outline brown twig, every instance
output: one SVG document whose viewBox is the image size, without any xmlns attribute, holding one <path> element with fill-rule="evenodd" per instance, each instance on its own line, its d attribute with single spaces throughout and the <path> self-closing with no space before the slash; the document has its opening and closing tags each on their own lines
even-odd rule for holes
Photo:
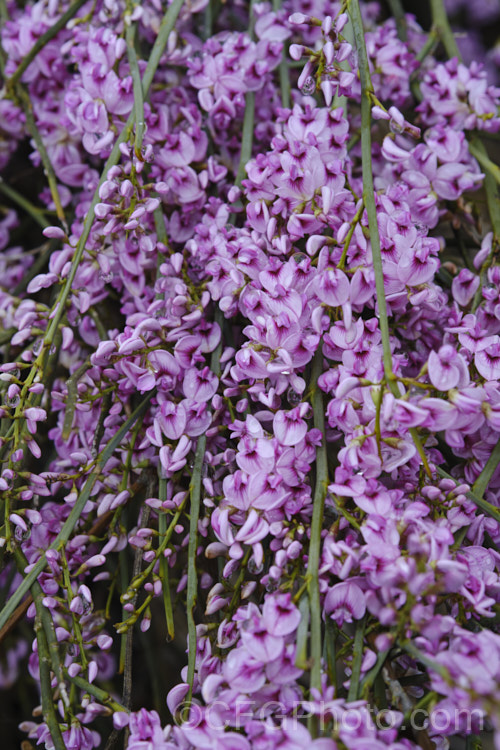
<svg viewBox="0 0 500 750">
<path fill-rule="evenodd" d="M 0 630 L 0 644 L 5 639 L 21 620 L 23 620 L 29 608 L 33 601 L 33 596 L 29 593 L 25 600 L 20 604 L 18 606 L 8 621 Z"/>
</svg>

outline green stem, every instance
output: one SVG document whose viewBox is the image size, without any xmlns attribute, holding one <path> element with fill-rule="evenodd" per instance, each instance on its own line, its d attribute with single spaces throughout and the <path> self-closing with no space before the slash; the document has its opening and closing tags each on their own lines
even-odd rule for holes
<svg viewBox="0 0 500 750">
<path fill-rule="evenodd" d="M 325 432 L 323 395 L 317 384 L 323 369 L 322 346 L 321 342 L 314 356 L 311 376 L 313 392 L 312 397 L 314 420 L 314 427 L 321 431 L 322 441 L 316 452 L 316 478 L 313 502 L 313 510 L 307 568 L 307 588 L 310 608 L 311 622 L 311 659 L 310 684 L 311 688 L 321 689 L 321 672 L 322 636 L 321 632 L 322 614 L 320 602 L 319 579 L 319 563 L 321 551 L 321 535 L 328 480 L 327 454 Z"/>
<path fill-rule="evenodd" d="M 352 702 L 357 700 L 359 695 L 359 684 L 363 654 L 363 642 L 366 619 L 364 618 L 358 622 L 355 633 L 353 651 L 352 673 L 351 675 L 347 701 Z"/>
<path fill-rule="evenodd" d="M 164 14 L 159 30 L 158 35 L 153 46 L 145 72 L 142 81 L 143 95 L 146 97 L 161 59 L 170 34 L 174 28 L 179 14 L 185 0 L 174 0 Z"/>
<path fill-rule="evenodd" d="M 154 393 L 152 390 L 146 397 L 118 431 L 102 452 L 100 456 L 96 461 L 94 470 L 85 483 L 76 502 L 57 537 L 50 545 L 48 549 L 58 549 L 67 543 L 77 523 L 103 468 L 130 429 L 144 413 Z M 8 601 L 0 613 L 0 629 L 3 627 L 17 606 L 39 576 L 43 571 L 47 563 L 46 552 L 44 552 Z"/>
<path fill-rule="evenodd" d="M 453 684 L 448 670 L 443 666 L 429 657 L 418 649 L 413 642 L 408 640 L 399 644 L 404 650 L 416 660 L 420 662 L 428 668 L 440 675 L 444 680 L 450 684 Z"/>
<path fill-rule="evenodd" d="M 372 105 L 371 98 L 374 93 L 370 75 L 362 20 L 358 0 L 348 0 L 348 9 L 353 29 L 355 43 L 358 56 L 361 87 L 361 135 L 363 178 L 363 198 L 367 213 L 376 287 L 376 292 L 379 315 L 379 324 L 382 340 L 384 372 L 387 383 L 393 395 L 397 398 L 401 396 L 392 367 L 392 357 L 387 307 L 384 285 L 383 268 L 374 192 L 372 164 L 371 141 L 371 111 Z M 427 474 L 431 476 L 430 468 L 418 434 L 415 428 L 410 428 L 409 431 Z"/>
<path fill-rule="evenodd" d="M 443 0 L 430 0 L 430 4 L 433 26 L 439 34 L 447 55 L 451 58 L 457 57 L 461 61 L 461 56 L 457 45 L 455 37 L 451 29 L 445 9 Z"/>
<path fill-rule="evenodd" d="M 433 28 L 429 33 L 426 41 L 416 56 L 416 60 L 421 63 L 434 49 L 439 40 L 439 36 L 437 31 Z M 410 80 L 416 75 L 416 71 L 410 76 Z M 421 99 L 419 90 L 416 99 Z"/>
<path fill-rule="evenodd" d="M 364 34 L 358 0 L 349 0 L 348 7 L 351 19 L 358 58 L 361 87 L 361 132 L 363 179 L 363 199 L 368 216 L 369 230 L 375 276 L 378 310 L 379 308 L 379 325 L 382 339 L 384 372 L 388 383 L 393 383 L 392 358 L 387 308 L 384 286 L 383 269 L 373 183 L 371 144 L 371 96 L 374 92 L 370 76 Z"/>
<path fill-rule="evenodd" d="M 135 142 L 134 146 L 135 154 L 138 159 L 142 159 L 142 144 L 144 133 L 144 102 L 142 85 L 135 46 L 136 24 L 132 25 L 128 25 L 126 29 L 126 39 L 128 59 L 133 82 L 134 104 L 135 128 Z"/>
<path fill-rule="evenodd" d="M 27 128 L 35 144 L 41 159 L 50 190 L 56 209 L 56 214 L 67 234 L 68 230 L 66 219 L 59 192 L 56 175 L 48 153 L 37 126 L 33 112 L 30 96 L 20 83 L 16 86 L 16 94 L 18 99 L 25 114 Z"/>
<path fill-rule="evenodd" d="M 226 616 L 229 619 L 237 608 L 241 600 L 241 588 L 244 582 L 247 569 L 247 565 L 253 548 L 248 547 L 240 564 L 240 571 L 237 579 L 234 585 L 233 593 L 228 608 L 225 610 Z"/>
<path fill-rule="evenodd" d="M 466 739 L 466 743 L 465 750 L 481 750 L 482 746 L 481 736 L 470 734 L 472 735 L 467 735 Z"/>
<path fill-rule="evenodd" d="M 51 224 L 44 218 L 42 209 L 35 206 L 16 190 L 8 185 L 0 178 L 0 191 L 8 198 L 15 203 L 35 220 L 43 230 Z"/>
<path fill-rule="evenodd" d="M 308 665 L 307 654 L 307 648 L 310 614 L 309 601 L 306 595 L 299 600 L 298 608 L 301 615 L 301 619 L 297 630 L 296 643 L 297 644 L 295 666 L 300 669 L 306 670 Z"/>
<path fill-rule="evenodd" d="M 136 579 L 132 581 L 125 593 L 121 595 L 121 602 L 129 602 L 134 597 L 135 592 L 150 575 L 166 548 L 172 536 L 186 504 L 184 500 L 179 506 L 168 527 L 166 532 L 155 553 L 155 557 Z"/>
<path fill-rule="evenodd" d="M 43 715 L 49 729 L 56 750 L 66 750 L 55 708 L 50 673 L 52 669 L 56 675 L 61 694 L 67 704 L 68 700 L 59 657 L 57 641 L 50 612 L 43 604 L 44 593 L 39 584 L 36 580 L 31 587 L 31 591 L 36 610 L 36 618 L 35 631 L 37 640 L 42 704 Z M 18 570 L 22 574 L 27 564 L 27 560 L 20 548 L 16 547 L 13 553 Z"/>
<path fill-rule="evenodd" d="M 198 439 L 192 476 L 190 484 L 190 519 L 188 553 L 187 607 L 187 617 L 189 642 L 188 659 L 188 674 L 187 681 L 189 685 L 188 702 L 192 698 L 196 653 L 196 624 L 194 618 L 194 612 L 197 600 L 197 587 L 198 581 L 196 565 L 196 557 L 198 542 L 198 528 L 201 500 L 201 474 L 204 461 L 206 445 L 206 435 L 201 435 Z"/>
<path fill-rule="evenodd" d="M 85 648 L 82 631 L 80 625 L 79 619 L 75 613 L 71 612 L 71 603 L 73 600 L 74 596 L 71 583 L 69 568 L 64 548 L 61 551 L 61 565 L 63 573 L 64 588 L 65 588 L 67 596 L 67 604 L 71 614 L 73 630 L 75 635 L 75 639 L 78 645 L 82 668 L 86 671 L 88 664 L 87 654 L 85 652 Z"/>
<path fill-rule="evenodd" d="M 289 109 L 291 106 L 291 91 L 290 76 L 287 59 L 287 45 L 284 45 L 282 56 L 279 66 L 280 83 L 281 99 L 283 108 Z"/>
<path fill-rule="evenodd" d="M 6 82 L 7 88 L 14 87 L 20 79 L 24 72 L 42 49 L 56 36 L 76 14 L 81 7 L 88 1 L 86 0 L 76 0 L 62 16 L 41 36 L 37 40 L 29 52 L 21 61 L 12 75 Z"/>
<path fill-rule="evenodd" d="M 368 694 L 381 670 L 384 665 L 390 651 L 389 649 L 379 652 L 376 663 L 372 668 L 365 676 L 362 681 L 360 691 L 361 695 L 364 699 L 368 699 Z"/>
<path fill-rule="evenodd" d="M 165 614 L 167 626 L 168 639 L 173 640 L 175 633 L 174 619 L 169 580 L 169 567 L 168 560 L 162 554 L 159 561 L 159 574 L 162 584 L 163 598 Z M 160 476 L 159 479 L 159 498 L 162 503 L 167 499 L 167 480 Z M 165 512 L 159 512 L 159 531 L 160 535 L 165 535 L 167 528 L 167 518 Z"/>
<path fill-rule="evenodd" d="M 469 144 L 469 152 L 474 156 L 481 166 L 485 169 L 487 173 L 491 175 L 498 184 L 500 184 L 500 169 L 488 156 L 485 147 L 476 136 Z M 500 220 L 496 217 L 497 222 Z"/>
<path fill-rule="evenodd" d="M 335 689 L 337 689 L 336 668 L 336 628 L 334 622 L 330 617 L 326 617 L 325 628 L 325 641 L 324 656 L 329 682 Z"/>
<path fill-rule="evenodd" d="M 204 13 L 204 23 L 203 36 L 204 40 L 209 39 L 212 35 L 213 21 L 213 17 L 214 17 L 212 4 L 213 0 L 209 0 L 206 6 Z"/>
<path fill-rule="evenodd" d="M 337 267 L 342 270 L 345 268 L 345 264 L 347 259 L 347 255 L 351 240 L 357 225 L 361 219 L 365 208 L 364 201 L 361 201 L 360 205 L 356 213 L 351 222 L 351 225 L 346 237 L 343 247 L 342 254 Z"/>
<path fill-rule="evenodd" d="M 9 20 L 9 15 L 6 4 L 6 0 L 0 0 L 0 25 L 4 25 L 7 20 Z"/>
<path fill-rule="evenodd" d="M 406 41 L 407 37 L 407 29 L 406 16 L 402 5 L 401 0 L 388 0 L 388 2 L 392 15 L 395 19 L 398 36 L 401 41 Z"/>
<path fill-rule="evenodd" d="M 131 705 L 133 681 L 132 677 L 133 667 L 133 625 L 138 619 L 147 604 L 145 602 L 140 608 L 135 608 L 138 592 L 134 596 L 130 601 L 133 606 L 135 611 L 129 614 L 127 611 L 125 621 L 121 624 L 123 629 L 117 628 L 118 633 L 124 632 L 123 627 L 126 631 L 125 635 L 123 680 L 122 699 L 124 706 L 129 710 Z M 134 552 L 134 557 L 132 574 L 133 578 L 140 574 L 142 562 L 142 550 L 138 548 Z M 146 528 L 150 513 L 150 507 L 147 505 L 143 505 L 140 512 L 138 527 L 139 529 Z M 150 599 L 146 598 L 146 602 L 149 603 Z M 128 455 L 131 457 L 132 450 Z"/>
<path fill-rule="evenodd" d="M 287 59 L 287 52 L 288 46 L 285 40 L 283 44 L 282 58 L 279 65 L 280 85 L 282 105 L 285 108 L 290 108 L 291 100 L 291 87 Z M 273 0 L 272 6 L 275 13 L 277 13 L 282 7 L 282 0 Z"/>
<path fill-rule="evenodd" d="M 120 599 L 122 603 L 122 617 L 124 622 L 127 616 L 127 612 L 123 607 L 123 594 L 127 591 L 128 579 L 128 557 L 126 549 L 120 551 L 119 556 L 120 589 L 121 593 Z M 125 669 L 126 649 L 127 642 L 126 637 L 126 631 L 121 634 L 120 646 L 119 663 L 118 670 L 119 674 L 123 674 Z M 125 522 L 123 523 L 126 527 L 126 520 L 122 518 Z"/>
<path fill-rule="evenodd" d="M 255 106 L 255 92 L 247 92 L 245 96 L 245 111 L 242 134 L 240 159 L 235 184 L 240 187 L 244 178 L 246 165 L 251 158 L 253 141 Z"/>
<path fill-rule="evenodd" d="M 44 606 L 43 601 L 45 595 L 39 583 L 36 580 L 31 587 L 31 592 L 37 613 L 42 625 L 48 647 L 51 663 L 52 670 L 56 677 L 60 693 L 64 704 L 68 706 L 68 698 L 64 681 L 62 665 L 59 652 L 59 645 L 56 634 L 53 620 L 49 609 Z M 22 575 L 25 568 L 28 564 L 28 561 L 20 548 L 16 547 L 13 553 L 18 570 Z"/>
<path fill-rule="evenodd" d="M 67 392 L 65 413 L 62 432 L 62 438 L 67 441 L 70 435 L 78 394 L 77 388 L 79 380 L 91 366 L 89 357 L 69 378 L 66 382 Z"/>
<path fill-rule="evenodd" d="M 112 698 L 112 696 L 107 692 L 95 686 L 79 676 L 72 677 L 66 672 L 66 678 L 78 687 L 96 698 L 100 703 L 109 707 L 115 712 L 127 712 L 127 708 Z"/>
<path fill-rule="evenodd" d="M 474 296 L 471 308 L 472 313 L 476 311 L 480 304 L 482 299 L 482 291 L 485 278 L 485 271 L 491 264 L 500 240 L 500 201 L 498 191 L 498 185 L 500 185 L 500 169 L 488 157 L 485 146 L 479 138 L 474 137 L 469 144 L 469 151 L 478 161 L 485 170 L 484 185 L 488 210 L 493 231 L 493 238 L 491 251 L 481 269 L 481 282 Z"/>
<path fill-rule="evenodd" d="M 439 697 L 435 691 L 429 691 L 412 707 L 411 711 L 405 713 L 404 720 L 405 722 L 410 720 L 413 713 L 414 717 L 419 711 L 424 709 Z"/>
<path fill-rule="evenodd" d="M 472 492 L 477 500 L 482 499 L 490 481 L 492 476 L 500 462 L 500 439 L 495 446 L 486 464 L 478 477 L 472 487 Z"/>
<path fill-rule="evenodd" d="M 47 725 L 55 750 L 66 750 L 66 746 L 61 731 L 55 707 L 52 691 L 50 669 L 50 657 L 49 650 L 44 630 L 41 623 L 37 612 L 35 628 L 37 641 L 40 681 L 41 696 L 43 717 Z"/>
</svg>

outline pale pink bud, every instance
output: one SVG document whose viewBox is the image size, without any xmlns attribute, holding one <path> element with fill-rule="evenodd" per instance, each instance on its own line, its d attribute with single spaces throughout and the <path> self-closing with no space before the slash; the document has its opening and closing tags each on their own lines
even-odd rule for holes
<svg viewBox="0 0 500 750">
<path fill-rule="evenodd" d="M 58 239 L 62 239 L 66 237 L 65 233 L 60 227 L 54 226 L 49 226 L 44 229 L 42 233 L 45 237 L 49 238 Z"/>
</svg>

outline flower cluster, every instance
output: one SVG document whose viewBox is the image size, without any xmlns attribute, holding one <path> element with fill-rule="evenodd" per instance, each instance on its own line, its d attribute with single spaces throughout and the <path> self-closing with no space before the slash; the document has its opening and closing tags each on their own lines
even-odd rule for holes
<svg viewBox="0 0 500 750">
<path fill-rule="evenodd" d="M 7 0 L 1 41 L 0 163 L 7 177 L 0 184 L 0 423 L 0 588 L 2 592 L 0 686 L 6 698 L 28 673 L 33 715 L 19 717 L 21 731 L 46 750 L 109 748 L 119 739 L 129 749 L 271 750 L 446 747 L 450 737 L 493 731 L 498 746 L 500 561 L 500 304 L 498 170 L 491 155 L 500 122 L 494 51 L 488 68 L 459 57 L 442 1 L 433 1 L 434 24 L 428 34 L 410 14 L 386 18 L 377 2 L 319 0 L 247 3 L 98 1 L 17 3 Z M 425 707 L 429 722 L 417 728 L 413 718 Z M 464 3 L 446 3 L 458 18 Z"/>
</svg>

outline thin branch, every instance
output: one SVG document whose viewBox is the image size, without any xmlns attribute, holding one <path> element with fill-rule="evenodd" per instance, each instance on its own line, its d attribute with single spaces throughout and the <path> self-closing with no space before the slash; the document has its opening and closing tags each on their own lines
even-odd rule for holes
<svg viewBox="0 0 500 750">
<path fill-rule="evenodd" d="M 378 653 L 377 660 L 374 666 L 366 674 L 361 683 L 360 691 L 361 695 L 364 699 L 367 699 L 369 691 L 373 685 L 376 679 L 385 663 L 391 649 L 387 649 Z"/>
<path fill-rule="evenodd" d="M 57 216 L 67 234 L 68 228 L 64 211 L 61 200 L 55 171 L 40 133 L 34 117 L 31 100 L 29 95 L 22 84 L 18 83 L 16 87 L 16 96 L 24 112 L 26 119 L 26 126 L 34 142 L 40 156 L 44 170 L 49 186 L 52 198 L 54 202 Z"/>
<path fill-rule="evenodd" d="M 135 130 L 135 141 L 134 148 L 135 154 L 138 159 L 142 159 L 142 144 L 144 133 L 144 101 L 142 85 L 135 46 L 136 24 L 126 26 L 126 35 L 127 53 L 133 82 L 134 102 Z"/>
<path fill-rule="evenodd" d="M 489 158 L 485 148 L 478 138 L 474 138 L 469 144 L 469 151 L 476 159 L 486 172 L 490 174 L 499 185 L 500 183 L 500 168 Z"/>
<path fill-rule="evenodd" d="M 383 269 L 373 183 L 371 137 L 371 97 L 374 93 L 370 75 L 362 21 L 358 0 L 348 0 L 348 9 L 351 20 L 359 63 L 359 68 L 361 87 L 361 134 L 363 177 L 363 198 L 368 217 L 370 240 L 375 278 L 377 301 L 379 313 L 379 326 L 382 340 L 384 372 L 387 384 L 392 393 L 396 398 L 400 398 L 400 393 L 392 367 L 392 357 L 387 307 L 384 285 Z M 431 477 L 431 471 L 421 441 L 415 428 L 410 428 L 409 431 L 427 474 Z"/>
<path fill-rule="evenodd" d="M 35 629 L 37 641 L 42 707 L 43 716 L 48 728 L 55 750 L 66 750 L 66 746 L 63 739 L 55 707 L 52 691 L 50 669 L 50 657 L 46 637 L 37 612 L 37 621 L 35 625 Z"/>
<path fill-rule="evenodd" d="M 68 698 L 65 686 L 61 663 L 59 656 L 58 644 L 50 611 L 43 604 L 44 593 L 39 583 L 35 580 L 31 587 L 32 595 L 36 610 L 35 632 L 37 640 L 41 695 L 43 715 L 49 729 L 50 734 L 56 750 L 65 750 L 65 746 L 56 712 L 50 674 L 52 670 L 56 676 L 57 684 L 64 702 L 68 706 Z M 14 551 L 14 557 L 18 570 L 22 574 L 27 563 L 26 558 L 20 548 L 16 547 Z"/>
<path fill-rule="evenodd" d="M 145 411 L 155 392 L 151 391 L 121 427 L 104 449 L 96 461 L 94 470 L 85 483 L 76 502 L 57 537 L 50 545 L 48 549 L 57 549 L 62 545 L 66 544 L 72 533 L 90 496 L 92 490 L 99 476 L 100 472 L 130 429 Z M 0 613 L 0 629 L 4 626 L 22 599 L 42 572 L 47 563 L 45 551 L 31 569 L 15 592 L 10 598 Z"/>
<path fill-rule="evenodd" d="M 106 691 L 90 683 L 78 675 L 73 677 L 69 675 L 66 670 L 66 677 L 68 680 L 87 693 L 94 696 L 100 703 L 107 706 L 115 711 L 128 712 L 128 709 L 123 705 L 117 701 Z"/>
<path fill-rule="evenodd" d="M 194 618 L 194 612 L 197 600 L 197 586 L 198 582 L 196 566 L 196 557 L 198 542 L 198 527 L 201 499 L 201 474 L 205 456 L 206 442 L 206 435 L 202 434 L 198 439 L 192 476 L 190 484 L 190 519 L 188 553 L 187 605 L 187 617 L 189 642 L 188 659 L 188 672 L 187 681 L 189 685 L 188 702 L 192 698 L 196 653 L 196 624 Z"/>
<path fill-rule="evenodd" d="M 350 702 L 357 701 L 359 694 L 359 684 L 363 654 L 363 643 L 366 618 L 364 618 L 357 623 L 354 640 L 352 670 L 347 700 Z"/>
<path fill-rule="evenodd" d="M 321 549 L 321 534 L 323 522 L 324 506 L 328 483 L 328 474 L 324 414 L 323 395 L 317 384 L 323 369 L 322 345 L 320 344 L 314 356 L 311 378 L 313 391 L 312 396 L 314 419 L 314 427 L 320 431 L 322 437 L 321 444 L 316 451 L 316 478 L 313 502 L 313 510 L 306 577 L 311 619 L 311 659 L 310 684 L 311 688 L 321 689 L 321 674 L 322 636 L 321 631 L 322 615 L 320 602 L 319 579 L 319 564 Z"/>
<path fill-rule="evenodd" d="M 124 664 L 123 681 L 122 702 L 126 709 L 130 711 L 132 695 L 132 679 L 133 657 L 133 627 L 129 627 L 125 635 L 125 643 Z M 139 574 L 141 570 L 143 551 L 141 548 L 136 548 L 134 556 L 132 575 L 134 579 Z M 138 526 L 139 529 L 146 527 L 150 513 L 150 507 L 147 505 L 143 505 Z M 138 595 L 138 589 L 133 597 L 129 602 L 135 607 Z"/>
<path fill-rule="evenodd" d="M 476 499 L 476 501 L 482 499 L 490 481 L 494 473 L 500 462 L 500 439 L 495 446 L 486 464 L 478 477 L 472 487 L 472 491 Z"/>
<path fill-rule="evenodd" d="M 398 36 L 401 41 L 406 41 L 407 37 L 407 24 L 405 12 L 401 2 L 401 0 L 388 0 L 388 2 L 392 15 L 395 19 Z"/>
<path fill-rule="evenodd" d="M 0 179 L 0 190 L 4 195 L 21 208 L 36 221 L 43 230 L 50 225 L 49 221 L 44 218 L 44 210 L 34 205 L 15 189 L 5 183 L 1 177 Z"/>
<path fill-rule="evenodd" d="M 474 314 L 481 302 L 486 269 L 491 265 L 494 255 L 498 248 L 498 244 L 500 241 L 500 200 L 498 191 L 500 183 L 500 169 L 488 157 L 485 146 L 479 138 L 475 136 L 469 144 L 469 151 L 478 161 L 485 170 L 484 187 L 489 215 L 493 231 L 493 238 L 491 250 L 485 262 L 483 263 L 480 276 L 481 282 L 474 296 L 471 309 Z"/>
<path fill-rule="evenodd" d="M 309 629 L 310 611 L 308 596 L 304 596 L 299 600 L 298 608 L 301 615 L 301 619 L 297 630 L 296 643 L 296 657 L 295 664 L 299 669 L 306 670 L 308 666 L 307 653 L 307 646 Z"/>
<path fill-rule="evenodd" d="M 4 625 L 0 631 L 0 643 L 4 640 L 20 621 L 23 620 L 30 606 L 33 601 L 33 597 L 30 593 L 27 598 L 18 606 L 6 624 Z"/>
<path fill-rule="evenodd" d="M 188 674 L 187 681 L 189 685 L 188 702 L 192 696 L 196 654 L 196 627 L 194 615 L 197 599 L 198 579 L 196 565 L 196 558 L 198 543 L 198 526 L 200 513 L 201 499 L 202 471 L 206 447 L 206 434 L 202 434 L 198 439 L 192 475 L 189 488 L 190 498 L 190 518 L 188 552 L 187 603 L 187 615 L 189 646 L 188 655 Z M 212 353 L 210 366 L 213 372 L 219 377 L 220 371 L 220 358 L 222 347 L 222 330 L 221 338 L 217 347 Z M 222 315 L 218 307 L 214 319 L 220 325 L 222 321 Z"/>
<path fill-rule="evenodd" d="M 246 93 L 245 98 L 245 110 L 241 142 L 241 148 L 239 164 L 236 179 L 236 185 L 240 186 L 244 178 L 246 165 L 251 158 L 253 141 L 255 105 L 255 93 L 251 91 Z"/>
<path fill-rule="evenodd" d="M 461 61 L 461 56 L 457 45 L 455 37 L 449 23 L 443 0 L 430 0 L 430 4 L 433 26 L 438 33 L 448 56 L 451 58 L 457 57 Z"/>
<path fill-rule="evenodd" d="M 172 641 L 175 635 L 175 631 L 172 602 L 169 579 L 169 564 L 167 558 L 162 553 L 159 563 L 159 574 L 162 584 L 163 599 L 168 637 Z M 163 503 L 167 498 L 167 480 L 163 477 L 159 475 L 159 500 Z M 158 528 L 160 535 L 165 535 L 167 528 L 167 518 L 165 512 L 160 512 L 159 515 Z M 161 469 L 159 464 L 158 470 L 160 474 Z"/>
</svg>

